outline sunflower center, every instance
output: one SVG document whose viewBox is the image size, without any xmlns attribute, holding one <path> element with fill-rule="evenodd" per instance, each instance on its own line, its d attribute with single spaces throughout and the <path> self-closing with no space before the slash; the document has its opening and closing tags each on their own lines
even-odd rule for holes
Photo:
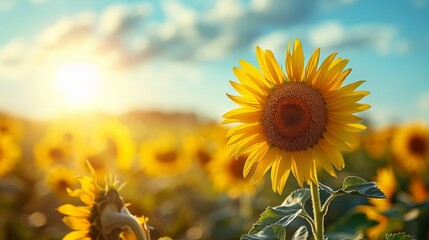
<svg viewBox="0 0 429 240">
<path fill-rule="evenodd" d="M 264 132 L 271 144 L 285 151 L 296 151 L 303 150 L 316 144 L 322 137 L 328 121 L 327 114 L 327 109 L 323 97 L 317 89 L 303 83 L 289 83 L 274 91 L 269 97 L 263 110 L 262 121 Z"/>
<path fill-rule="evenodd" d="M 155 158 L 160 162 L 165 163 L 170 163 L 176 161 L 177 157 L 177 152 L 173 150 L 169 150 L 169 151 L 163 153 L 159 153 L 155 154 Z"/>
<path fill-rule="evenodd" d="M 409 142 L 409 147 L 412 153 L 416 154 L 417 155 L 424 155 L 427 150 L 427 147 L 425 139 L 422 138 L 417 136 L 415 136 L 411 138 Z"/>
<path fill-rule="evenodd" d="M 243 177 L 243 170 L 247 157 L 248 156 L 240 156 L 236 159 L 231 159 L 230 162 L 229 169 L 232 176 L 237 179 L 242 179 Z"/>
<path fill-rule="evenodd" d="M 202 150 L 198 150 L 197 153 L 198 162 L 202 165 L 200 166 L 204 166 L 211 161 L 211 155 L 206 151 Z"/>
<path fill-rule="evenodd" d="M 49 153 L 48 153 L 50 157 L 51 157 L 56 161 L 60 162 L 61 161 L 65 158 L 65 154 L 64 154 L 63 150 L 57 147 L 53 147 L 55 148 L 50 149 Z"/>
</svg>

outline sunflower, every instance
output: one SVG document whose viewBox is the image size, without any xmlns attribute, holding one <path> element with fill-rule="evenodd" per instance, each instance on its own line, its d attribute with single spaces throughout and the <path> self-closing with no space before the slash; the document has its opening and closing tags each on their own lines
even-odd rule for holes
<svg viewBox="0 0 429 240">
<path fill-rule="evenodd" d="M 408 187 L 409 192 L 415 202 L 420 203 L 425 201 L 429 199 L 429 190 L 427 184 L 421 178 L 417 176 L 412 176 L 414 177 L 411 177 Z"/>
<path fill-rule="evenodd" d="M 389 200 L 391 200 L 396 190 L 397 184 L 396 178 L 392 168 L 388 167 L 389 168 L 382 168 L 377 170 L 377 174 L 375 178 L 375 181 L 380 189 L 386 196 L 387 199 L 381 199 L 369 198 L 368 200 L 379 212 L 384 211 L 390 208 L 392 204 Z"/>
<path fill-rule="evenodd" d="M 186 146 L 183 136 L 176 135 L 171 132 L 163 132 L 153 139 L 147 139 L 141 144 L 140 154 L 142 169 L 149 175 L 153 177 L 168 175 L 173 175 L 188 170 L 191 164 L 191 155 L 188 150 L 189 150 Z"/>
<path fill-rule="evenodd" d="M 423 173 L 426 169 L 429 162 L 429 128 L 422 124 L 416 123 L 399 127 L 394 133 L 392 139 L 392 150 L 393 158 L 395 162 L 400 168 L 412 173 Z"/>
<path fill-rule="evenodd" d="M 113 159 L 120 170 L 125 171 L 129 170 L 132 165 L 135 156 L 136 148 L 135 143 L 132 138 L 131 134 L 128 128 L 118 120 L 113 119 L 105 122 L 97 127 L 95 131 L 94 137 L 99 139 L 94 140 L 101 142 L 103 146 L 103 155 L 105 159 Z"/>
<path fill-rule="evenodd" d="M 217 153 L 214 157 L 213 161 L 209 165 L 209 175 L 213 182 L 215 189 L 222 191 L 227 192 L 231 198 L 237 198 L 245 194 L 251 194 L 255 192 L 255 186 L 249 183 L 248 179 L 243 178 L 243 169 L 247 158 L 246 155 L 240 155 L 237 159 L 229 157 L 225 149 Z"/>
<path fill-rule="evenodd" d="M 387 153 L 389 148 L 391 137 L 393 130 L 392 128 L 385 128 L 387 129 L 383 129 L 367 131 L 362 137 L 362 147 L 363 149 L 372 159 L 379 160 L 386 156 Z"/>
<path fill-rule="evenodd" d="M 50 190 L 51 191 L 58 196 L 62 197 L 67 196 L 66 188 L 73 188 L 78 185 L 78 180 L 76 179 L 75 174 L 72 169 L 62 166 L 55 166 L 57 167 L 49 168 L 46 173 L 45 180 L 45 181 L 47 185 Z"/>
<path fill-rule="evenodd" d="M 23 127 L 21 122 L 16 118 L 6 115 L 0 114 L 0 134 L 3 135 L 7 135 L 11 137 L 14 140 L 18 142 L 22 141 L 23 133 Z"/>
<path fill-rule="evenodd" d="M 208 123 L 210 124 L 205 124 L 196 130 L 195 134 L 191 134 L 185 141 L 187 148 L 193 154 L 197 164 L 199 166 L 204 170 L 208 170 L 210 163 L 213 159 L 219 152 L 224 150 L 225 144 L 225 136 L 227 129 L 223 127 L 218 124 L 212 123 Z"/>
<path fill-rule="evenodd" d="M 70 204 L 64 204 L 56 209 L 64 215 L 63 221 L 72 231 L 62 238 L 65 240 L 90 239 L 136 239 L 125 226 L 137 226 L 130 223 L 131 222 L 137 223 L 141 228 L 141 233 L 148 235 L 150 231 L 146 228 L 146 217 L 137 218 L 131 215 L 126 207 L 126 205 L 120 195 L 119 192 L 123 185 L 117 186 L 118 182 L 111 177 L 103 189 L 96 182 L 93 177 L 84 176 L 77 178 L 82 187 L 74 190 L 66 189 L 70 196 L 79 198 L 86 205 L 82 206 L 77 206 Z M 95 175 L 94 169 L 90 168 L 93 175 Z"/>
<path fill-rule="evenodd" d="M 75 158 L 74 154 L 67 143 L 63 141 L 56 136 L 46 135 L 45 137 L 35 144 L 34 149 L 34 154 L 37 166 L 43 169 L 55 165 L 70 165 L 74 163 L 73 159 Z"/>
<path fill-rule="evenodd" d="M 367 205 L 358 206 L 357 209 L 359 212 L 363 212 L 368 218 L 377 222 L 377 225 L 370 228 L 366 231 L 367 236 L 371 239 L 379 239 L 380 237 L 398 227 L 394 222 L 390 222 L 388 216 L 384 215 L 383 212 L 387 211 L 393 206 L 391 201 L 396 190 L 397 182 L 393 171 L 390 167 L 388 168 L 382 168 L 377 171 L 377 176 L 374 178 L 377 184 L 381 191 L 385 194 L 387 199 L 379 199 L 369 198 L 368 200 L 371 206 Z"/>
<path fill-rule="evenodd" d="M 285 64 L 287 76 L 282 70 L 270 50 L 265 51 L 257 47 L 257 58 L 261 71 L 245 61 L 240 61 L 241 68 L 233 68 L 234 72 L 240 82 L 229 81 L 233 87 L 241 96 L 234 96 L 227 94 L 230 99 L 241 107 L 225 113 L 223 123 L 239 123 L 227 133 L 231 147 L 230 155 L 237 157 L 245 153 L 249 154 L 244 169 L 244 176 L 248 175 L 252 166 L 257 164 L 257 169 L 251 177 L 252 181 L 259 179 L 271 168 L 272 190 L 281 193 L 290 173 L 294 175 L 299 185 L 312 182 L 317 183 L 316 166 L 322 166 L 331 176 L 336 176 L 333 166 L 340 171 L 344 166 L 344 161 L 340 151 L 345 150 L 350 151 L 354 145 L 358 143 L 354 133 L 364 130 L 365 126 L 358 123 L 360 118 L 352 114 L 368 109 L 370 105 L 356 103 L 370 92 L 365 91 L 354 91 L 365 81 L 359 81 L 345 86 L 341 86 L 351 69 L 343 70 L 349 61 L 339 58 L 335 58 L 337 53 L 330 54 L 318 68 L 320 49 L 315 50 L 304 69 L 304 56 L 301 42 L 297 39 L 294 44 L 292 53 L 289 45 Z"/>
<path fill-rule="evenodd" d="M 8 136 L 3 136 L 5 135 L 0 134 L 0 176 L 2 176 L 13 169 L 15 165 L 18 161 L 21 155 L 21 150 L 17 144 Z"/>
</svg>

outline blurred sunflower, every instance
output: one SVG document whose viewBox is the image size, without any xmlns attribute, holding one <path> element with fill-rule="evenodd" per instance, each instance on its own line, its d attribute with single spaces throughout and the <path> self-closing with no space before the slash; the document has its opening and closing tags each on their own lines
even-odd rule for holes
<svg viewBox="0 0 429 240">
<path fill-rule="evenodd" d="M 6 115 L 1 114 L 0 117 L 0 135 L 5 135 L 9 136 L 15 141 L 19 142 L 22 140 L 23 134 L 23 127 L 21 122 L 16 118 Z"/>
<path fill-rule="evenodd" d="M 49 190 L 55 194 L 60 197 L 64 197 L 68 195 L 66 189 L 70 189 L 74 188 L 78 185 L 78 181 L 73 170 L 67 167 L 61 166 L 57 166 L 55 167 L 49 168 L 46 173 L 45 180 Z"/>
<path fill-rule="evenodd" d="M 338 170 L 344 168 L 344 161 L 340 150 L 352 150 L 352 146 L 359 143 L 354 134 L 365 129 L 364 125 L 358 123 L 360 118 L 352 114 L 368 109 L 370 105 L 356 103 L 370 92 L 364 91 L 353 91 L 365 81 L 360 81 L 341 87 L 351 69 L 343 70 L 348 61 L 340 58 L 335 58 L 337 53 L 330 54 L 318 68 L 320 49 L 315 50 L 304 69 L 304 53 L 300 42 L 297 38 L 294 44 L 292 54 L 289 45 L 286 60 L 287 78 L 271 52 L 257 48 L 257 58 L 261 71 L 245 61 L 240 61 L 241 69 L 234 67 L 233 71 L 241 83 L 230 81 L 231 84 L 241 96 L 234 96 L 227 94 L 230 99 L 242 107 L 226 112 L 223 123 L 240 123 L 229 130 L 227 137 L 231 137 L 227 143 L 232 147 L 230 154 L 237 157 L 247 152 L 249 156 L 244 167 L 244 176 L 248 175 L 252 166 L 256 164 L 258 169 L 251 175 L 252 181 L 259 179 L 271 168 L 272 190 L 281 193 L 291 171 L 300 185 L 306 182 L 318 182 L 316 174 L 316 165 L 323 167 L 331 176 L 336 176 L 333 166 Z"/>
<path fill-rule="evenodd" d="M 212 123 L 210 124 L 206 124 L 197 129 L 195 134 L 192 134 L 185 142 L 192 153 L 195 157 L 197 164 L 204 170 L 208 170 L 210 163 L 213 159 L 213 156 L 224 150 L 226 141 L 225 142 L 225 137 L 227 129 L 218 124 Z"/>
<path fill-rule="evenodd" d="M 417 176 L 412 176 L 414 177 L 411 177 L 408 188 L 408 190 L 412 197 L 415 202 L 420 203 L 425 201 L 429 199 L 429 191 L 428 187 L 425 183 L 421 178 Z"/>
<path fill-rule="evenodd" d="M 429 162 L 429 128 L 422 124 L 417 123 L 398 127 L 394 133 L 392 139 L 392 150 L 393 158 L 395 162 L 400 168 L 413 173 L 423 173 L 426 169 Z"/>
<path fill-rule="evenodd" d="M 21 150 L 19 146 L 8 136 L 7 136 L 0 134 L 0 176 L 4 175 L 13 169 L 15 165 L 18 161 L 21 155 Z"/>
<path fill-rule="evenodd" d="M 255 192 L 255 186 L 249 183 L 248 179 L 243 177 L 243 171 L 245 163 L 247 159 L 246 155 L 241 155 L 236 159 L 228 156 L 226 150 L 225 150 L 215 155 L 215 159 L 210 163 L 209 171 L 209 175 L 213 181 L 214 186 L 217 190 L 227 192 L 231 198 L 237 198 L 245 194 L 251 194 Z"/>
<path fill-rule="evenodd" d="M 377 210 L 381 212 L 382 211 L 388 210 L 391 206 L 392 205 L 390 200 L 392 199 L 396 190 L 398 183 L 397 183 L 395 175 L 393 169 L 389 167 L 385 167 L 387 168 L 382 168 L 377 170 L 377 174 L 374 180 L 377 184 L 381 191 L 386 195 L 386 199 L 381 199 L 369 198 L 368 201 L 373 205 L 374 205 Z"/>
<path fill-rule="evenodd" d="M 376 182 L 381 191 L 385 194 L 387 199 L 379 199 L 369 198 L 368 200 L 371 205 L 372 206 L 366 205 L 357 206 L 357 210 L 364 213 L 371 220 L 378 222 L 376 226 L 369 228 L 366 232 L 367 236 L 371 239 L 378 239 L 383 236 L 387 233 L 392 231 L 396 226 L 394 223 L 390 222 L 388 217 L 382 213 L 388 210 L 392 207 L 391 201 L 396 190 L 397 182 L 392 168 L 388 168 L 382 168 L 377 171 L 377 175 L 375 178 Z"/>
<path fill-rule="evenodd" d="M 377 160 L 381 159 L 386 156 L 387 153 L 389 148 L 392 133 L 393 129 L 391 128 L 385 128 L 387 129 L 375 130 L 367 131 L 362 137 L 362 147 L 365 152 L 372 158 Z"/>
<path fill-rule="evenodd" d="M 170 132 L 162 132 L 154 139 L 148 139 L 142 143 L 140 153 L 142 169 L 149 175 L 155 177 L 165 175 L 173 175 L 187 170 L 191 164 L 191 154 L 187 151 L 183 137 L 175 135 Z"/>
<path fill-rule="evenodd" d="M 46 138 L 55 139 L 60 142 L 67 146 L 70 152 L 77 151 L 85 144 L 86 138 L 86 133 L 82 125 L 74 120 L 65 118 L 66 119 L 61 119 L 54 122 L 50 124 L 46 134 Z"/>
<path fill-rule="evenodd" d="M 126 171 L 130 169 L 134 159 L 136 151 L 136 147 L 129 130 L 126 126 L 119 121 L 114 119 L 111 119 L 98 126 L 95 131 L 94 137 L 98 143 L 102 143 L 102 152 L 101 154 L 106 161 L 109 159 L 113 159 L 120 170 Z"/>
<path fill-rule="evenodd" d="M 37 166 L 42 169 L 56 165 L 69 165 L 69 166 L 74 164 L 74 154 L 69 147 L 68 144 L 61 140 L 56 137 L 46 136 L 34 145 L 34 154 Z"/>
<path fill-rule="evenodd" d="M 78 169 L 83 172 L 87 172 L 87 163 L 89 163 L 96 172 L 96 177 L 98 181 L 103 181 L 105 176 L 110 172 L 114 172 L 117 171 L 116 160 L 111 157 L 105 150 L 106 148 L 106 144 L 105 140 L 98 136 L 93 133 L 89 133 L 84 145 L 82 145 L 77 153 L 78 157 Z"/>
<path fill-rule="evenodd" d="M 57 208 L 60 213 L 64 214 L 63 221 L 72 231 L 62 238 L 65 240 L 89 239 L 136 239 L 134 235 L 126 227 L 135 227 L 132 229 L 136 235 L 135 228 L 141 228 L 141 234 L 149 234 L 146 224 L 146 218 L 136 218 L 129 213 L 124 202 L 119 193 L 122 186 L 117 186 L 118 182 L 111 178 L 106 184 L 104 188 L 100 187 L 95 181 L 94 175 L 95 175 L 94 169 L 90 167 L 94 177 L 85 176 L 77 178 L 82 187 L 74 190 L 66 189 L 70 196 L 75 197 L 79 197 L 81 201 L 86 205 L 82 206 L 77 206 L 70 204 L 65 204 Z M 146 238 L 142 239 L 149 239 L 148 235 Z"/>
</svg>

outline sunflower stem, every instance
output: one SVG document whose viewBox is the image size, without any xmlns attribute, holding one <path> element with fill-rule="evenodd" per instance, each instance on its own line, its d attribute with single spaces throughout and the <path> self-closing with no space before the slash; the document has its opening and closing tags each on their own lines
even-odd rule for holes
<svg viewBox="0 0 429 240">
<path fill-rule="evenodd" d="M 331 195 L 330 195 L 323 205 L 321 210 L 324 217 L 326 215 L 329 208 L 330 203 L 337 197 L 343 194 L 333 194 Z"/>
<path fill-rule="evenodd" d="M 310 216 L 305 210 L 304 208 L 302 212 L 301 212 L 299 216 L 300 216 L 306 220 L 308 220 L 306 221 L 310 224 L 312 232 L 316 232 L 315 228 L 315 224 L 313 219 Z"/>
<path fill-rule="evenodd" d="M 313 211 L 315 226 L 315 232 L 313 232 L 313 237 L 314 235 L 315 240 L 324 240 L 324 216 L 322 212 L 321 205 L 319 190 L 318 185 L 312 181 L 310 181 L 310 186 L 312 202 Z"/>
</svg>

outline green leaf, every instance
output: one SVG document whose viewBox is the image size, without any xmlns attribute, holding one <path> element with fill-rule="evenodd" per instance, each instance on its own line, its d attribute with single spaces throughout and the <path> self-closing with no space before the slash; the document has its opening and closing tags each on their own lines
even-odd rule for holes
<svg viewBox="0 0 429 240">
<path fill-rule="evenodd" d="M 281 205 L 288 206 L 292 206 L 296 204 L 299 204 L 300 206 L 304 206 L 305 202 L 309 199 L 310 199 L 311 195 L 310 189 L 306 188 L 301 188 L 303 189 L 298 189 L 292 192 L 284 201 Z"/>
<path fill-rule="evenodd" d="M 286 237 L 286 229 L 282 226 L 273 224 L 265 227 L 262 230 L 255 234 L 245 234 L 240 237 L 240 240 L 284 240 Z"/>
<path fill-rule="evenodd" d="M 290 240 L 307 240 L 309 235 L 307 228 L 304 226 L 300 226 L 297 230 L 292 237 L 292 239 Z"/>
<path fill-rule="evenodd" d="M 290 224 L 302 211 L 302 209 L 296 208 L 289 208 L 286 206 L 279 206 L 275 207 L 267 207 L 267 208 L 261 215 L 258 221 L 254 224 L 252 228 L 249 232 L 251 234 L 255 234 L 259 232 L 269 225 L 276 224 L 274 225 L 279 225 L 284 227 Z"/>
<path fill-rule="evenodd" d="M 263 230 L 266 226 L 273 225 L 279 225 L 284 227 L 290 224 L 303 210 L 304 205 L 307 200 L 311 197 L 310 190 L 306 188 L 307 189 L 299 189 L 292 192 L 285 200 L 281 205 L 274 207 L 267 207 L 265 211 L 260 215 L 260 217 L 249 232 L 249 234 L 255 234 Z"/>
<path fill-rule="evenodd" d="M 401 232 L 400 233 L 388 234 L 386 236 L 386 240 L 413 240 L 415 239 L 411 236 L 406 234 L 407 233 Z"/>
<path fill-rule="evenodd" d="M 325 185 L 319 183 L 319 187 L 323 190 L 331 194 L 340 195 L 345 194 L 375 198 L 386 198 L 385 194 L 379 189 L 375 182 L 368 182 L 360 177 L 354 176 L 349 176 L 344 179 L 342 188 L 338 190 L 334 191 L 329 187 Z"/>
<path fill-rule="evenodd" d="M 336 194 L 338 192 L 336 191 L 335 191 L 331 188 L 330 187 L 319 182 L 319 187 L 320 189 L 325 191 L 331 194 L 332 195 Z"/>
<path fill-rule="evenodd" d="M 368 182 L 362 178 L 355 176 L 349 176 L 344 179 L 342 189 L 346 190 L 347 188 L 352 186 L 355 185 L 360 184 L 364 184 Z"/>
</svg>

